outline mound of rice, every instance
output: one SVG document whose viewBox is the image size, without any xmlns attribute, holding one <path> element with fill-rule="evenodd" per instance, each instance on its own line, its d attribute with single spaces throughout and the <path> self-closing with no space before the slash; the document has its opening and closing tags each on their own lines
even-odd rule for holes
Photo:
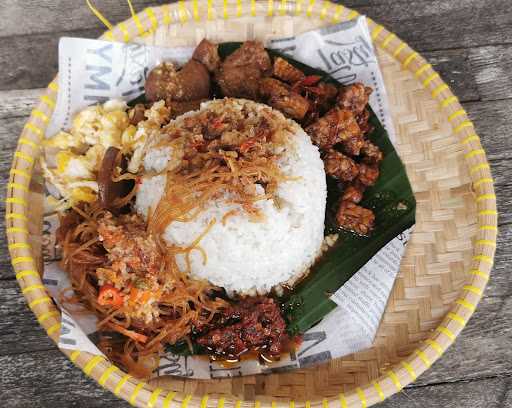
<svg viewBox="0 0 512 408">
<path fill-rule="evenodd" d="M 165 229 L 164 238 L 169 244 L 187 247 L 203 232 L 213 218 L 217 221 L 199 244 L 208 256 L 205 264 L 200 251 L 194 250 L 190 253 L 192 275 L 224 288 L 230 294 L 263 294 L 280 285 L 296 281 L 306 273 L 320 253 L 324 235 L 324 219 L 326 200 L 326 185 L 324 167 L 317 148 L 312 143 L 309 137 L 297 123 L 285 118 L 279 111 L 272 111 L 279 120 L 286 121 L 293 134 L 279 156 L 278 165 L 282 172 L 294 180 L 280 182 L 276 194 L 279 206 L 271 199 L 257 201 L 255 205 L 264 216 L 261 222 L 252 222 L 238 204 L 229 203 L 222 197 L 209 203 L 195 220 L 188 222 L 173 222 Z M 153 175 L 174 165 L 169 161 L 179 162 L 181 158 L 170 147 L 149 149 L 144 158 L 144 166 L 147 174 L 142 180 L 136 201 L 136 210 L 146 218 L 150 208 L 154 209 L 162 196 L 166 181 L 166 174 Z M 230 104 L 230 108 L 248 105 L 256 116 L 262 109 L 271 110 L 268 106 L 245 100 L 226 99 L 204 103 L 200 110 L 210 109 L 215 104 Z M 220 222 L 224 215 L 233 210 L 239 210 L 236 215 L 228 216 L 224 223 Z M 184 256 L 178 255 L 178 265 L 183 269 L 186 265 Z M 192 111 L 175 120 L 179 123 L 185 117 L 197 114 Z"/>
</svg>

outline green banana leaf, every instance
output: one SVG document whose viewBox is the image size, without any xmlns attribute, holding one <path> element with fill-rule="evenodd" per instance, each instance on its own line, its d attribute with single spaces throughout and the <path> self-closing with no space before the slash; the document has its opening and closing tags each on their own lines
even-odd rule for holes
<svg viewBox="0 0 512 408">
<path fill-rule="evenodd" d="M 380 176 L 376 184 L 366 191 L 361 205 L 374 211 L 376 218 L 375 230 L 367 238 L 345 231 L 339 231 L 336 226 L 335 217 L 338 202 L 341 191 L 335 181 L 328 177 L 328 193 L 325 229 L 327 235 L 336 231 L 340 234 L 337 242 L 320 260 L 312 269 L 311 273 L 291 291 L 281 298 L 283 311 L 288 321 L 288 329 L 291 335 L 303 333 L 312 327 L 337 306 L 328 298 L 346 282 L 384 246 L 402 232 L 414 225 L 416 202 L 404 166 L 392 144 L 386 131 L 372 110 L 369 122 L 375 127 L 369 136 L 370 140 L 380 148 L 385 155 L 380 167 Z M 318 75 L 324 81 L 340 85 L 337 81 L 324 72 L 298 62 L 273 50 L 267 50 L 272 57 L 280 56 L 285 59 L 308 75 Z M 222 59 L 240 47 L 241 43 L 224 43 L 219 45 L 219 53 Z"/>
</svg>

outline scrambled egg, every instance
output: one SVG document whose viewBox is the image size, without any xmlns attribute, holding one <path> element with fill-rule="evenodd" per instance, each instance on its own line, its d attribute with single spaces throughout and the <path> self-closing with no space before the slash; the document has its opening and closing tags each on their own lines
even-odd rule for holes
<svg viewBox="0 0 512 408">
<path fill-rule="evenodd" d="M 112 146 L 120 149 L 124 154 L 132 156 L 129 165 L 129 171 L 135 173 L 139 169 L 148 138 L 155 132 L 159 132 L 162 125 L 168 121 L 169 113 L 163 101 L 156 103 L 145 113 L 147 120 L 140 122 L 137 127 L 131 124 L 127 113 L 128 107 L 124 101 L 118 100 L 110 100 L 101 105 L 90 106 L 78 113 L 73 119 L 71 128 L 69 132 L 61 131 L 51 138 L 45 141 L 46 159 L 42 161 L 42 167 L 48 181 L 59 193 L 61 200 L 57 202 L 60 208 L 72 206 L 80 202 L 92 202 L 96 200 L 98 191 L 97 176 L 104 155 L 107 149 Z"/>
</svg>

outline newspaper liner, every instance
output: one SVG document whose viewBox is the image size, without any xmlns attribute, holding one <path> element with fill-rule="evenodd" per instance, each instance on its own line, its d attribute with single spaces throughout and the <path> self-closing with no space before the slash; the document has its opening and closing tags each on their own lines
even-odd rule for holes
<svg viewBox="0 0 512 408">
<path fill-rule="evenodd" d="M 228 367 L 220 363 L 197 357 L 185 357 L 167 353 L 160 356 L 160 364 L 154 376 L 169 375 L 206 379 L 274 372 L 310 366 L 337 358 L 368 348 L 373 342 L 404 253 L 412 227 L 390 241 L 347 282 L 330 297 L 338 306 L 318 324 L 304 334 L 302 344 L 296 352 L 283 356 L 279 362 L 265 365 L 256 360 L 244 360 Z M 166 48 L 74 38 L 61 38 L 59 45 L 59 91 L 56 108 L 46 132 L 48 138 L 61 129 L 69 128 L 73 115 L 88 105 L 103 102 L 113 97 L 131 100 L 143 93 L 145 76 L 152 68 L 165 59 L 181 65 L 190 59 L 194 48 Z M 267 46 L 282 52 L 299 61 L 327 72 L 342 83 L 362 82 L 374 89 L 370 99 L 370 104 L 394 143 L 395 137 L 384 84 L 365 18 L 360 17 L 356 20 L 305 33 L 292 38 L 274 39 Z M 68 275 L 58 267 L 58 254 L 55 249 L 55 231 L 58 226 L 58 217 L 54 214 L 45 216 L 45 264 L 43 282 L 62 310 L 62 323 L 59 341 L 59 348 L 84 351 L 98 355 L 102 354 L 95 344 L 97 317 L 93 314 L 76 313 L 71 306 L 59 304 L 59 291 L 70 287 Z"/>
</svg>

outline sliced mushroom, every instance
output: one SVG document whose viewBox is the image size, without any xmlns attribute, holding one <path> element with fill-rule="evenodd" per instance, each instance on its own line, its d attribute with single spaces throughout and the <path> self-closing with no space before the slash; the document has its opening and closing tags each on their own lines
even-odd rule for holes
<svg viewBox="0 0 512 408">
<path fill-rule="evenodd" d="M 100 207 L 112 210 L 116 210 L 116 201 L 130 193 L 134 185 L 134 180 L 124 180 L 117 182 L 113 181 L 113 177 L 116 173 L 116 168 L 121 168 L 121 170 L 125 170 L 127 166 L 127 161 L 118 148 L 114 147 L 109 147 L 105 153 L 101 165 L 98 175 L 99 201 Z"/>
</svg>

